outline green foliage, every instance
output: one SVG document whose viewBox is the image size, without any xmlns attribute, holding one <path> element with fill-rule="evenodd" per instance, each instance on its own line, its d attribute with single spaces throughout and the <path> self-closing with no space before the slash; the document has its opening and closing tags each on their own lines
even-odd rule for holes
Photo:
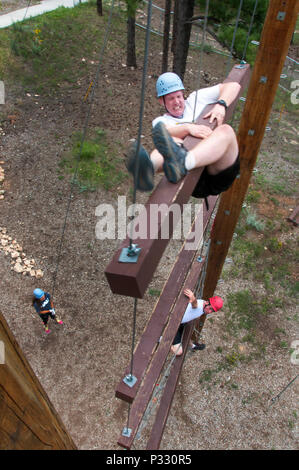
<svg viewBox="0 0 299 470">
<path fill-rule="evenodd" d="M 226 323 L 228 331 L 233 334 L 235 334 L 240 330 L 244 329 L 249 331 L 254 329 L 256 323 L 257 305 L 255 298 L 252 293 L 247 290 L 243 290 L 238 292 L 232 293 L 229 294 L 227 299 L 228 301 L 228 312 L 226 316 L 227 323 Z"/>
<path fill-rule="evenodd" d="M 249 228 L 253 228 L 260 232 L 264 230 L 265 226 L 265 223 L 257 217 L 256 213 L 252 211 L 248 211 L 246 219 L 246 224 Z"/>
<path fill-rule="evenodd" d="M 5 58 L 5 63 L 0 62 L 0 71 L 3 66 L 4 74 L 1 78 L 6 75 L 10 78 L 15 77 L 15 81 L 20 82 L 25 90 L 41 94 L 51 94 L 70 83 L 75 87 L 80 87 L 78 83 L 81 78 L 86 76 L 88 67 L 87 57 L 94 59 L 96 50 L 100 48 L 103 39 L 104 29 L 100 24 L 106 20 L 104 15 L 101 19 L 95 12 L 95 6 L 88 2 L 80 4 L 73 8 L 67 8 L 61 7 L 55 10 L 36 17 L 26 19 L 24 22 L 18 23 L 6 30 L 0 30 L 0 59 Z M 120 17 L 115 16 L 114 23 L 116 30 L 121 20 Z M 117 34 L 111 41 L 111 48 L 118 39 Z"/>
<path fill-rule="evenodd" d="M 138 5 L 139 4 L 143 1 L 141 0 L 125 0 L 126 6 L 127 4 L 127 9 L 128 17 L 135 17 L 135 15 Z"/>
<path fill-rule="evenodd" d="M 11 49 L 16 56 L 21 56 L 26 59 L 31 58 L 42 55 L 43 51 L 43 39 L 39 28 L 35 28 L 31 25 L 27 25 L 20 23 L 14 23 L 12 26 Z"/>
<path fill-rule="evenodd" d="M 255 5 L 255 0 L 244 0 L 242 6 L 239 22 L 234 43 L 234 52 L 240 59 L 244 58 L 248 62 L 253 63 L 256 53 L 256 47 L 249 43 L 253 40 L 259 40 L 265 18 L 269 3 L 269 0 L 260 0 L 257 4 L 253 23 L 248 43 L 246 54 L 244 56 L 244 50 L 247 41 L 248 31 Z M 209 5 L 209 10 L 208 14 L 212 19 L 209 26 L 216 28 L 216 33 L 221 43 L 225 45 L 230 49 L 232 41 L 240 3 L 240 0 L 228 0 L 224 2 L 223 0 L 210 0 Z M 197 0 L 197 4 L 199 4 L 203 13 L 205 10 L 206 0 Z"/>
<path fill-rule="evenodd" d="M 62 170 L 75 174 L 76 178 L 75 180 L 81 192 L 88 190 L 94 190 L 100 186 L 107 190 L 112 188 L 123 180 L 124 175 L 118 168 L 118 162 L 113 149 L 109 147 L 105 132 L 101 129 L 97 129 L 94 136 L 82 143 L 82 136 L 78 132 L 74 136 L 72 149 L 61 161 L 59 166 L 61 171 Z"/>
</svg>

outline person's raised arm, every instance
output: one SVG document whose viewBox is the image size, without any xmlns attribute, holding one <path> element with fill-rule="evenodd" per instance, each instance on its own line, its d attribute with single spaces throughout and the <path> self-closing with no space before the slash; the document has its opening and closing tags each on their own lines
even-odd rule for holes
<svg viewBox="0 0 299 470">
<path fill-rule="evenodd" d="M 210 112 L 205 115 L 204 118 L 210 118 L 210 123 L 212 123 L 215 118 L 217 122 L 217 126 L 221 125 L 224 121 L 225 117 L 226 109 L 237 97 L 240 91 L 240 84 L 236 82 L 229 82 L 225 83 L 219 84 L 220 88 L 220 92 L 218 100 L 218 103 L 215 104 Z"/>
<path fill-rule="evenodd" d="M 197 300 L 194 294 L 191 290 L 187 288 L 187 289 L 184 290 L 184 293 L 189 299 L 190 304 L 191 302 L 192 308 L 197 308 L 198 304 Z"/>
</svg>

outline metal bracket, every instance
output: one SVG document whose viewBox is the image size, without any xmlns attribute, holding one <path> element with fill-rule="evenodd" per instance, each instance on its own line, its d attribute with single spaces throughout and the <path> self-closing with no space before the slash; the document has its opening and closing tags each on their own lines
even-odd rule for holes
<svg viewBox="0 0 299 470">
<path fill-rule="evenodd" d="M 280 11 L 279 13 L 278 11 L 277 20 L 284 21 L 286 14 L 286 12 L 284 12 Z"/>
<path fill-rule="evenodd" d="M 128 374 L 123 380 L 123 382 L 131 388 L 136 384 L 137 380 L 137 378 L 131 374 Z"/>
<path fill-rule="evenodd" d="M 246 61 L 242 60 L 241 59 L 240 64 L 236 65 L 235 68 L 240 69 L 246 68 L 245 67 L 247 63 Z"/>
<path fill-rule="evenodd" d="M 119 257 L 119 262 L 128 263 L 136 263 L 138 259 L 139 255 L 141 251 L 141 248 L 137 248 L 138 245 L 136 244 L 131 244 L 129 247 L 125 248 L 123 248 Z"/>
<path fill-rule="evenodd" d="M 122 436 L 129 437 L 130 437 L 132 430 L 131 428 L 125 427 L 124 429 L 123 427 Z"/>
</svg>

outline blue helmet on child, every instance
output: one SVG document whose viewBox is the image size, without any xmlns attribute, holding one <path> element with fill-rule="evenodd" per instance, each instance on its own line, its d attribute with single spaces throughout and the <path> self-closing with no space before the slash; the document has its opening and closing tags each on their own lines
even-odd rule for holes
<svg viewBox="0 0 299 470">
<path fill-rule="evenodd" d="M 33 293 L 36 298 L 39 299 L 43 297 L 45 293 L 42 289 L 38 288 L 37 288 L 35 289 L 34 289 Z"/>
<path fill-rule="evenodd" d="M 185 89 L 182 81 L 180 77 L 176 74 L 172 72 L 166 72 L 159 76 L 157 80 L 156 85 L 157 96 L 158 98 L 173 92 Z"/>
</svg>

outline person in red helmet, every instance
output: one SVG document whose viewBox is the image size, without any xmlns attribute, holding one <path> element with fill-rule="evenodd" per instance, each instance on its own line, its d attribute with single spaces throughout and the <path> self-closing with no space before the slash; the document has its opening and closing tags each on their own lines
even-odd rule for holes
<svg viewBox="0 0 299 470">
<path fill-rule="evenodd" d="M 185 323 L 193 320 L 198 318 L 204 314 L 208 315 L 218 311 L 223 307 L 223 299 L 218 296 L 214 296 L 210 298 L 206 301 L 201 299 L 197 299 L 194 294 L 189 288 L 184 290 L 184 294 L 189 298 L 189 303 L 187 307 L 178 330 L 171 347 L 171 351 L 178 356 L 182 355 L 183 351 L 181 341 Z M 192 345 L 192 350 L 199 350 L 204 349 L 205 345 L 196 343 Z"/>
</svg>

